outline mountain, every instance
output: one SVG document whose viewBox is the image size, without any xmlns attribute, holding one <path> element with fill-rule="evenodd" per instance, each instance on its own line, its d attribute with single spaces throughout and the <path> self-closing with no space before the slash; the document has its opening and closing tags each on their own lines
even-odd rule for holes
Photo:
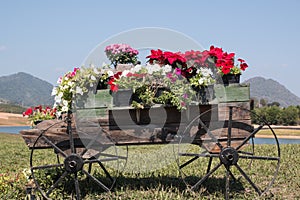
<svg viewBox="0 0 300 200">
<path fill-rule="evenodd" d="M 20 105 L 25 106 L 48 105 L 53 105 L 55 99 L 51 95 L 53 85 L 45 81 L 23 72 L 18 73 L 7 76 L 0 77 L 0 99 L 2 99 L 2 103 L 5 100 L 11 103 Z"/>
<path fill-rule="evenodd" d="M 288 90 L 287 88 L 276 81 L 271 79 L 266 79 L 262 77 L 255 77 L 245 81 L 244 83 L 250 83 L 250 96 L 259 99 L 267 99 L 269 103 L 276 102 L 280 103 L 280 106 L 285 107 L 292 105 L 300 105 L 300 98 Z"/>
</svg>

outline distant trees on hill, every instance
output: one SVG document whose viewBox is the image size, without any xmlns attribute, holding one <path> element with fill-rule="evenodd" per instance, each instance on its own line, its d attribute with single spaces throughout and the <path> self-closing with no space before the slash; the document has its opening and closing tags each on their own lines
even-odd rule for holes
<svg viewBox="0 0 300 200">
<path fill-rule="evenodd" d="M 254 105 L 255 107 L 253 111 L 254 111 L 254 115 L 252 115 L 252 123 L 258 124 L 261 123 L 260 118 L 262 118 L 266 121 L 271 125 L 296 125 L 300 123 L 300 105 L 296 106 L 289 106 L 285 108 L 280 107 L 280 104 L 277 102 L 267 103 L 267 101 L 265 100 L 259 100 L 261 101 L 254 100 Z"/>
</svg>

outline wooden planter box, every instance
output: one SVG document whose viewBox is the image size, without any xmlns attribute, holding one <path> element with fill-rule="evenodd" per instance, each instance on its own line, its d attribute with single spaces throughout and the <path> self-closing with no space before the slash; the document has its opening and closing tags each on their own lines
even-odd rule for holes
<svg viewBox="0 0 300 200">
<path fill-rule="evenodd" d="M 214 87 L 215 95 L 218 102 L 242 102 L 249 101 L 250 99 L 250 86 L 247 84 L 230 84 L 227 86 L 225 86 L 221 84 L 216 84 Z"/>
</svg>

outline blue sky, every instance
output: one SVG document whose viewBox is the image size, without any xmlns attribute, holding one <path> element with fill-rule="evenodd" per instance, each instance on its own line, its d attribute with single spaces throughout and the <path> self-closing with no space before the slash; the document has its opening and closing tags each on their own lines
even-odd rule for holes
<svg viewBox="0 0 300 200">
<path fill-rule="evenodd" d="M 275 79 L 297 95 L 300 96 L 299 78 L 300 68 L 297 61 L 300 56 L 300 1 L 259 0 L 245 1 L 238 0 L 216 1 L 186 0 L 182 1 L 160 0 L 145 1 L 135 0 L 119 1 L 115 0 L 103 1 L 89 0 L 85 1 L 71 0 L 34 1 L 0 0 L 0 76 L 13 74 L 21 71 L 26 72 L 54 84 L 59 76 L 72 69 L 81 65 L 85 58 L 93 48 L 111 36 L 127 30 L 146 27 L 158 27 L 171 29 L 187 35 L 201 44 L 204 48 L 208 48 L 212 45 L 218 46 L 229 52 L 236 52 L 237 56 L 245 59 L 250 66 L 244 73 L 242 77 L 243 80 L 256 76 Z"/>
</svg>

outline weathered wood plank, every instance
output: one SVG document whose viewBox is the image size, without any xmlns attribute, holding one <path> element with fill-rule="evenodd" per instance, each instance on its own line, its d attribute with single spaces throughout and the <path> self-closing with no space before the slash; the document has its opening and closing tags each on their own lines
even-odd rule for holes
<svg viewBox="0 0 300 200">
<path fill-rule="evenodd" d="M 222 103 L 223 102 L 238 102 L 249 101 L 250 99 L 250 88 L 249 84 L 231 84 L 227 86 L 225 86 L 221 84 L 216 84 L 214 87 L 215 95 L 218 101 L 218 102 Z"/>
</svg>

